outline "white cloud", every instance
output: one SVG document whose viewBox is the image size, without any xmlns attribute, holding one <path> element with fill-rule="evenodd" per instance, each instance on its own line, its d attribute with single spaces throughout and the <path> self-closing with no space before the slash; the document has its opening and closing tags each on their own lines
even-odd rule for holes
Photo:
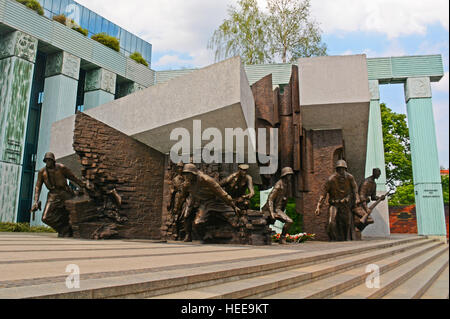
<svg viewBox="0 0 450 319">
<path fill-rule="evenodd" d="M 206 48 L 207 43 L 213 32 L 227 15 L 227 6 L 234 2 L 230 0 L 222 1 L 200 0 L 172 0 L 168 1 L 154 0 L 132 0 L 122 1 L 98 0 L 78 0 L 82 4 L 129 31 L 139 36 L 153 45 L 153 52 L 170 54 L 174 52 L 180 55 L 193 57 L 192 63 L 198 66 L 204 66 L 214 62 L 212 53 Z M 152 61 L 152 65 L 162 65 L 163 62 Z"/>
<path fill-rule="evenodd" d="M 402 35 L 419 34 L 425 34 L 428 25 L 438 23 L 448 30 L 449 28 L 449 4 L 448 0 L 429 0 L 425 1 L 421 0 L 312 0 L 312 11 L 317 20 L 325 33 L 333 33 L 357 31 L 363 31 L 376 32 L 385 34 L 390 38 L 394 38 Z"/>
<path fill-rule="evenodd" d="M 433 92 L 442 92 L 449 93 L 449 71 L 445 72 L 443 78 L 438 82 L 434 82 L 431 84 Z M 447 106 L 448 108 L 448 105 Z"/>
</svg>

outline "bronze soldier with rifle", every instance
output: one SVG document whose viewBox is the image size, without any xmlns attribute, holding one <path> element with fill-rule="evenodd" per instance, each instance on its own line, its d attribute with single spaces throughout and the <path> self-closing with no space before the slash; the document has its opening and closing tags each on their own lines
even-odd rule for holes
<svg viewBox="0 0 450 319">
<path fill-rule="evenodd" d="M 250 165 L 244 164 L 240 164 L 238 172 L 232 174 L 219 182 L 219 184 L 233 199 L 237 207 L 242 210 L 247 210 L 250 206 L 250 200 L 255 194 L 252 177 L 247 173 Z M 247 194 L 247 190 L 250 192 Z"/>
<path fill-rule="evenodd" d="M 330 241 L 338 241 L 357 240 L 354 223 L 352 209 L 355 205 L 359 205 L 360 201 L 357 184 L 353 176 L 347 172 L 347 164 L 343 159 L 336 162 L 336 172 L 328 178 L 323 186 L 321 195 L 319 199 L 315 213 L 316 216 L 320 215 L 320 210 L 328 195 L 329 211 L 329 219 L 327 229 L 327 231 Z"/>
<path fill-rule="evenodd" d="M 72 229 L 69 218 L 69 214 L 65 206 L 66 201 L 73 198 L 75 194 L 74 193 L 67 183 L 67 179 L 78 185 L 80 188 L 84 188 L 84 183 L 80 180 L 65 166 L 56 162 L 55 157 L 53 153 L 48 152 L 45 155 L 43 160 L 47 165 L 39 171 L 35 191 L 34 203 L 30 212 L 36 212 L 40 207 L 40 203 L 39 199 L 43 183 L 49 191 L 46 204 L 42 216 L 42 221 L 57 231 L 59 237 L 72 237 Z"/>
<path fill-rule="evenodd" d="M 269 195 L 266 204 L 263 206 L 262 211 L 269 214 L 269 223 L 272 224 L 277 220 L 283 222 L 284 224 L 280 238 L 279 243 L 282 244 L 286 244 L 286 237 L 288 230 L 294 221 L 285 213 L 288 197 L 287 199 L 289 188 L 291 185 L 290 177 L 295 174 L 294 173 L 291 167 L 284 167 L 281 172 L 281 176 L 280 180 L 276 183 Z"/>
</svg>

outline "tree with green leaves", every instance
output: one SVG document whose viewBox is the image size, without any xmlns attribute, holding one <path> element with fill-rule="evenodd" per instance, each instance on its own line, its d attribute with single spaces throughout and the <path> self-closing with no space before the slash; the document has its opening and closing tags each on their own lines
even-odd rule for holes
<svg viewBox="0 0 450 319">
<path fill-rule="evenodd" d="M 310 0 L 299 1 L 285 0 L 268 0 L 269 17 L 268 15 L 270 38 L 271 42 L 270 45 L 272 54 L 281 57 L 282 62 L 293 61 L 301 57 L 321 56 L 326 55 L 327 46 L 321 42 L 321 31 L 317 23 L 310 18 Z"/>
<path fill-rule="evenodd" d="M 326 55 L 326 45 L 321 42 L 321 31 L 317 23 L 310 18 L 310 0 L 267 0 L 268 13 L 264 13 L 259 8 L 256 0 L 238 0 L 238 8 L 230 6 L 228 12 L 229 18 L 225 20 L 214 33 L 208 44 L 208 49 L 215 50 L 215 61 L 239 55 L 245 64 L 252 64 L 271 63 L 278 59 L 284 63 L 293 61 L 300 57 Z"/>
<path fill-rule="evenodd" d="M 392 188 L 413 182 L 412 167 L 409 132 L 406 120 L 406 115 L 397 113 L 394 112 L 383 103 L 380 105 L 381 109 L 382 128 L 383 134 L 383 140 L 385 152 L 386 172 L 386 178 L 391 181 L 388 186 Z"/>
<path fill-rule="evenodd" d="M 233 56 L 240 55 L 245 64 L 257 64 L 264 63 L 270 59 L 267 35 L 267 20 L 264 14 L 258 7 L 256 0 L 238 0 L 239 9 L 231 5 L 228 10 L 229 19 L 224 20 L 217 30 L 215 30 L 213 35 L 208 44 L 208 49 L 215 49 L 215 60 L 219 61 Z"/>
</svg>

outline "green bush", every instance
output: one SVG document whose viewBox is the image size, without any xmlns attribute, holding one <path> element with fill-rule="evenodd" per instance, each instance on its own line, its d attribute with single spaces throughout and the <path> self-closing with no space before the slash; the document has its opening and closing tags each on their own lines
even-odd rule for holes
<svg viewBox="0 0 450 319">
<path fill-rule="evenodd" d="M 58 22 L 64 25 L 66 25 L 67 18 L 66 17 L 64 14 L 61 14 L 53 16 L 53 20 Z"/>
<path fill-rule="evenodd" d="M 134 60 L 138 63 L 142 64 L 148 67 L 148 63 L 147 62 L 139 52 L 136 52 L 132 53 L 129 57 Z"/>
<path fill-rule="evenodd" d="M 96 41 L 118 52 L 120 51 L 120 43 L 118 39 L 105 33 L 98 33 L 100 34 L 93 35 L 91 38 Z"/>
<path fill-rule="evenodd" d="M 79 26 L 76 26 L 72 27 L 72 29 L 84 35 L 85 36 L 89 35 L 88 34 L 88 30 L 83 28 Z"/>
<path fill-rule="evenodd" d="M 44 15 L 44 11 L 41 6 L 39 2 L 36 0 L 15 0 L 18 2 L 22 4 L 35 11 L 40 15 Z"/>
<path fill-rule="evenodd" d="M 29 223 L 8 223 L 0 222 L 0 232 L 28 232 L 49 233 L 55 233 L 55 231 L 51 228 L 44 226 L 32 226 L 31 227 Z"/>
</svg>

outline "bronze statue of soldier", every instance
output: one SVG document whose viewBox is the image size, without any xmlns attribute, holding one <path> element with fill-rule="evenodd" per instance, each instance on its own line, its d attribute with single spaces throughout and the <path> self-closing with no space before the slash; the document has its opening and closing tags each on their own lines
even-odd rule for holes
<svg viewBox="0 0 450 319">
<path fill-rule="evenodd" d="M 329 223 L 328 221 L 327 231 L 330 241 L 339 241 L 356 240 L 357 238 L 355 231 L 352 209 L 355 204 L 358 205 L 360 201 L 357 184 L 353 176 L 347 172 L 347 163 L 343 160 L 338 160 L 336 166 L 336 172 L 328 178 L 323 186 L 321 195 L 319 199 L 315 213 L 316 217 L 320 215 L 320 210 L 328 195 L 329 209 Z"/>
<path fill-rule="evenodd" d="M 247 174 L 250 165 L 244 164 L 240 164 L 238 172 L 232 174 L 219 182 L 220 186 L 232 197 L 237 207 L 241 210 L 248 210 L 250 206 L 250 200 L 255 194 L 252 177 Z M 247 194 L 247 190 L 250 192 Z"/>
<path fill-rule="evenodd" d="M 67 183 L 67 179 L 76 184 L 81 188 L 84 188 L 84 183 L 77 178 L 68 168 L 63 165 L 56 162 L 55 157 L 53 153 L 48 152 L 45 155 L 43 160 L 47 165 L 39 171 L 35 191 L 34 203 L 31 212 L 36 211 L 40 205 L 39 197 L 44 183 L 49 191 L 46 204 L 42 216 L 42 222 L 43 222 L 54 229 L 58 232 L 58 237 L 72 237 L 72 229 L 69 218 L 69 214 L 65 207 L 65 202 L 74 197 L 74 193 Z"/>
<path fill-rule="evenodd" d="M 266 204 L 263 206 L 262 211 L 270 216 L 270 224 L 271 224 L 278 220 L 284 223 L 282 231 L 279 242 L 281 244 L 286 244 L 286 237 L 288 230 L 294 221 L 285 213 L 285 209 L 287 204 L 289 187 L 291 186 L 290 176 L 294 175 L 293 169 L 289 167 L 284 167 L 281 172 L 281 178 L 275 185 L 269 195 Z"/>
<path fill-rule="evenodd" d="M 371 176 L 365 179 L 361 184 L 359 188 L 359 194 L 360 202 L 353 211 L 356 229 L 357 232 L 361 232 L 369 225 L 374 223 L 373 219 L 370 215 L 375 206 L 386 198 L 386 195 L 378 196 L 376 195 L 377 187 L 376 181 L 381 175 L 381 170 L 378 168 L 374 168 Z M 376 203 L 370 207 L 367 206 L 371 201 L 375 201 Z"/>
<path fill-rule="evenodd" d="M 183 220 L 183 214 L 182 210 L 184 202 L 182 198 L 183 191 L 183 187 L 185 187 L 185 180 L 182 174 L 184 163 L 180 162 L 176 164 L 175 171 L 175 176 L 172 176 L 169 182 L 170 183 L 169 194 L 169 201 L 167 205 L 167 209 L 170 215 L 170 217 L 167 222 L 168 227 L 173 228 L 176 234 L 177 239 L 182 226 Z"/>
<path fill-rule="evenodd" d="M 240 209 L 235 205 L 231 196 L 225 192 L 219 184 L 211 177 L 199 170 L 197 168 L 194 164 L 184 164 L 183 173 L 186 183 L 184 188 L 183 186 L 183 200 L 187 199 L 190 194 L 192 199 L 186 203 L 185 211 L 188 212 L 191 210 L 191 206 L 195 203 L 198 207 L 193 224 L 200 236 L 202 236 L 203 228 L 208 221 L 211 214 L 215 214 L 215 216 L 236 227 L 238 222 L 238 219 L 236 215 L 240 214 Z M 191 233 L 186 233 L 185 241 L 192 241 L 192 237 Z"/>
</svg>

